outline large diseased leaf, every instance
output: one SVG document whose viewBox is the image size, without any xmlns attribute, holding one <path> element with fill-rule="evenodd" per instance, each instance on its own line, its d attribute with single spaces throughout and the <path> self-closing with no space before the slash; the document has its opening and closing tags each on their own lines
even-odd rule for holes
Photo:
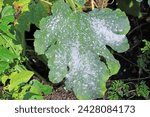
<svg viewBox="0 0 150 117">
<path fill-rule="evenodd" d="M 106 82 L 110 76 L 117 73 L 120 67 L 119 63 L 113 56 L 107 48 L 106 45 L 110 46 L 113 49 L 118 52 L 122 52 L 126 51 L 129 47 L 127 40 L 125 35 L 126 35 L 130 28 L 128 19 L 124 13 L 119 10 L 114 11 L 107 9 L 96 10 L 89 13 L 75 13 L 71 10 L 67 4 L 62 1 L 64 0 L 60 0 L 54 4 L 52 9 L 53 15 L 42 20 L 40 24 L 40 30 L 36 31 L 35 36 L 35 49 L 38 54 L 45 54 L 48 59 L 48 65 L 50 69 L 49 76 L 50 81 L 54 83 L 58 83 L 66 77 L 66 89 L 73 90 L 78 99 L 94 99 L 104 95 L 106 88 Z"/>
</svg>

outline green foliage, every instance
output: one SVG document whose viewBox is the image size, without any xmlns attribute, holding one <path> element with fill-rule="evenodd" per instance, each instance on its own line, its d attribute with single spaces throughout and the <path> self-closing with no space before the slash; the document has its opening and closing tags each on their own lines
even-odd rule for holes
<svg viewBox="0 0 150 117">
<path fill-rule="evenodd" d="M 140 9 L 140 3 L 135 0 L 117 0 L 118 6 L 121 10 L 125 11 L 126 13 L 131 15 L 140 17 L 141 16 Z"/>
<path fill-rule="evenodd" d="M 29 4 L 29 9 L 30 11 L 24 13 L 19 17 L 18 21 L 18 25 L 16 27 L 17 29 L 23 31 L 23 32 L 25 31 L 29 31 L 30 29 L 30 24 L 35 24 L 38 28 L 38 25 L 41 19 L 44 17 L 48 16 L 48 15 L 50 12 L 50 8 L 48 7 L 51 7 L 47 4 L 40 2 L 40 0 L 36 1 L 38 2 L 35 1 L 31 1 L 30 6 Z"/>
<path fill-rule="evenodd" d="M 11 91 L 17 86 L 23 83 L 27 83 L 33 75 L 33 72 L 27 71 L 23 71 L 19 73 L 15 72 L 14 72 L 9 76 L 3 76 L 2 79 L 2 83 L 5 84 L 6 84 L 6 82 L 9 78 L 10 82 L 9 80 L 10 83 L 4 88 L 7 90 Z"/>
<path fill-rule="evenodd" d="M 16 79 L 17 79 L 17 82 L 14 82 L 10 81 L 10 84 L 6 85 L 4 88 L 2 94 L 3 92 L 3 99 L 9 99 L 26 100 L 37 100 L 41 99 L 40 100 L 44 99 L 43 96 L 44 95 L 49 94 L 51 93 L 53 89 L 52 87 L 47 85 L 43 85 L 43 84 L 36 80 L 31 80 L 28 84 L 29 79 L 27 78 L 30 78 L 29 74 L 31 75 L 34 73 L 27 71 L 25 72 L 24 73 L 25 76 L 20 80 L 18 80 L 18 79 L 22 78 L 20 76 L 24 74 L 22 73 L 18 73 L 17 75 L 19 76 L 13 78 Z M 15 86 L 14 85 L 14 84 L 19 84 Z M 5 76 L 3 79 L 5 80 Z M 25 79 L 26 77 L 26 81 Z"/>
<path fill-rule="evenodd" d="M 141 81 L 140 83 L 136 84 L 134 88 L 129 85 L 131 83 L 125 83 L 122 81 L 113 81 L 108 89 L 107 94 L 107 98 L 111 100 L 115 100 L 128 99 L 135 97 L 142 97 L 146 99 L 150 98 L 149 97 L 150 90 L 149 88 L 145 83 L 145 81 Z M 132 95 L 130 94 L 131 92 L 132 94 Z"/>
<path fill-rule="evenodd" d="M 126 84 L 122 81 L 116 81 L 112 82 L 111 86 L 109 88 L 107 94 L 108 92 L 108 99 L 112 100 L 116 100 L 123 99 L 126 97 L 128 97 L 129 93 L 128 95 L 129 89 L 129 85 Z"/>
<path fill-rule="evenodd" d="M 17 11 L 18 8 L 21 8 L 21 11 L 24 12 L 28 11 L 30 9 L 28 7 L 30 2 L 32 1 L 30 0 L 16 0 L 18 1 L 15 0 L 13 4 Z"/>
<path fill-rule="evenodd" d="M 53 15 L 42 20 L 40 24 L 40 30 L 35 32 L 35 44 L 34 42 L 36 52 L 40 55 L 45 54 L 48 59 L 48 65 L 50 69 L 49 76 L 50 81 L 54 83 L 58 83 L 62 81 L 66 76 L 66 89 L 73 90 L 78 99 L 94 99 L 104 95 L 106 89 L 105 84 L 110 76 L 117 73 L 120 67 L 119 63 L 105 46 L 108 45 L 112 48 L 118 52 L 122 52 L 126 51 L 129 47 L 127 40 L 125 36 L 130 28 L 129 24 L 128 19 L 125 14 L 118 9 L 115 12 L 109 9 L 95 10 L 87 14 L 78 12 L 76 13 L 71 10 L 68 5 L 61 0 L 59 0 L 53 5 L 52 10 Z M 104 60 L 99 60 L 104 57 Z M 69 69 L 68 71 L 67 66 Z"/>
<path fill-rule="evenodd" d="M 86 1 L 87 0 L 66 0 L 66 1 L 70 6 L 72 9 L 72 10 L 77 11 L 82 11 L 82 8 L 84 4 Z"/>
<path fill-rule="evenodd" d="M 135 1 L 141 2 L 144 0 L 137 0 Z M 150 0 L 148 0 L 148 4 L 150 5 Z"/>
<path fill-rule="evenodd" d="M 143 41 L 145 44 L 146 45 L 142 48 L 141 49 L 142 53 L 146 53 L 146 52 L 150 51 L 150 41 L 146 40 L 143 40 Z"/>
<path fill-rule="evenodd" d="M 3 4 L 3 0 L 0 0 L 0 12 L 1 12 Z"/>
<path fill-rule="evenodd" d="M 8 49 L 3 47 L 4 46 L 0 46 L 0 64 L 1 62 L 0 70 L 0 74 L 4 73 L 5 70 L 9 68 L 9 64 L 13 62 L 13 59 L 17 58 L 17 56 L 9 50 Z"/>
<path fill-rule="evenodd" d="M 118 6 L 120 9 L 124 11 L 128 14 L 134 16 L 141 17 L 142 13 L 141 15 L 140 6 L 140 2 L 144 1 L 142 0 L 117 0 Z M 148 0 L 148 4 L 150 5 L 150 0 Z"/>
<path fill-rule="evenodd" d="M 22 43 L 24 39 L 24 32 L 26 29 L 26 27 L 18 28 L 22 26 L 22 24 L 18 24 L 18 25 L 15 24 L 16 20 L 18 20 L 16 16 L 14 16 L 18 11 L 16 10 L 18 10 L 17 6 L 19 6 L 22 8 L 21 10 L 23 14 L 19 14 L 21 15 L 25 14 L 27 10 L 29 12 L 28 6 L 31 1 L 30 0 L 26 1 L 20 0 L 16 2 L 12 1 L 10 2 L 5 1 L 5 4 L 11 4 L 9 5 L 4 5 L 4 7 L 1 12 L 0 23 L 0 81 L 3 85 L 3 90 L 0 95 L 1 100 L 2 99 L 43 99 L 43 95 L 48 94 L 52 92 L 52 87 L 50 86 L 44 85 L 36 80 L 32 80 L 32 75 L 33 77 L 34 72 L 30 71 L 29 72 L 23 64 L 24 61 L 25 63 L 26 57 L 22 54 L 23 52 L 23 48 L 24 42 Z M 36 10 L 33 10 L 32 14 L 31 12 L 30 19 L 33 14 L 33 12 L 40 9 L 41 11 L 41 7 L 35 7 Z M 18 34 L 22 35 L 20 36 L 16 35 Z M 37 20 L 36 21 L 39 19 L 36 16 Z M 22 41 L 19 40 L 23 39 L 22 40 Z M 1 2 L 0 5 L 2 4 Z"/>
<path fill-rule="evenodd" d="M 146 85 L 144 81 L 142 81 L 137 85 L 136 86 L 136 92 L 138 96 L 141 96 L 145 98 L 146 99 L 150 98 L 149 97 L 150 90 L 148 86 Z"/>
<path fill-rule="evenodd" d="M 145 71 L 148 72 L 149 72 L 150 67 L 149 69 L 150 57 L 150 41 L 144 40 L 143 41 L 145 44 L 143 48 L 141 48 L 142 54 L 139 55 L 138 58 L 137 62 L 140 69 Z"/>
<path fill-rule="evenodd" d="M 9 24 L 14 21 L 14 15 L 13 17 L 14 12 L 13 8 L 11 6 L 8 6 L 4 7 L 4 8 L 1 13 L 0 26 L 0 34 L 1 32 L 0 39 L 0 61 L 1 65 L 0 70 L 0 75 L 4 73 L 11 67 L 13 66 L 14 68 L 15 64 L 14 66 L 15 61 L 13 60 L 18 59 L 19 62 L 21 58 L 20 59 L 21 50 L 22 52 L 21 45 L 19 44 L 17 44 L 14 42 L 18 40 L 15 39 L 15 35 L 10 32 L 11 25 Z"/>
</svg>

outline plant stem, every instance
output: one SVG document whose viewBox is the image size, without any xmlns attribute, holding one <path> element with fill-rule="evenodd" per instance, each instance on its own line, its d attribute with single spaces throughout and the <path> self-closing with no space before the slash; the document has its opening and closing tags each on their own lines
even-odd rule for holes
<svg viewBox="0 0 150 117">
<path fill-rule="evenodd" d="M 117 53 L 113 53 L 116 55 L 122 58 L 133 65 L 139 68 L 139 66 L 135 63 L 124 57 Z"/>
<path fill-rule="evenodd" d="M 69 4 L 71 8 L 75 11 L 76 11 L 76 7 L 75 2 L 74 0 L 66 0 Z"/>
<path fill-rule="evenodd" d="M 126 81 L 136 81 L 143 80 L 150 79 L 150 76 L 146 77 L 140 78 L 131 78 L 125 79 L 121 79 L 119 80 Z M 116 80 L 109 80 L 106 82 L 110 83 Z"/>
<path fill-rule="evenodd" d="M 45 0 L 41 0 L 41 2 L 43 2 L 47 4 L 52 5 L 52 3 L 50 3 L 50 2 Z"/>
</svg>

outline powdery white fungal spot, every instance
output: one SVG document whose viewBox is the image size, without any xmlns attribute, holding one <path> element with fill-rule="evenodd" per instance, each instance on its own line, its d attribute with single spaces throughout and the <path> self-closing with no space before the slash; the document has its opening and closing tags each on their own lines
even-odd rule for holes
<svg viewBox="0 0 150 117">
<path fill-rule="evenodd" d="M 58 14 L 59 15 L 54 16 L 52 20 L 50 18 L 50 23 L 48 23 L 46 27 L 48 28 L 46 29 L 51 29 L 52 32 L 56 27 L 57 27 L 59 22 L 62 18 L 62 15 Z"/>
<path fill-rule="evenodd" d="M 69 68 L 70 68 L 69 72 L 66 76 L 66 79 L 68 83 L 67 85 L 70 85 L 67 87 L 73 88 L 78 92 L 82 92 L 81 96 L 82 94 L 83 96 L 88 93 L 86 92 L 92 92 L 88 94 L 93 94 L 90 96 L 94 97 L 97 97 L 99 94 L 100 93 L 96 91 L 99 90 L 100 90 L 98 86 L 98 82 L 99 84 L 97 77 L 101 72 L 102 69 L 99 68 L 96 63 L 93 62 L 94 58 L 95 60 L 94 56 L 91 51 L 88 50 L 85 52 L 81 50 L 82 46 L 81 48 L 82 45 L 80 45 L 79 41 L 75 41 L 77 42 L 72 43 L 70 51 L 70 56 L 71 56 L 69 64 L 70 64 Z M 92 93 L 93 92 L 95 93 Z"/>
<path fill-rule="evenodd" d="M 124 38 L 125 38 L 125 35 L 117 34 L 117 32 L 121 31 L 117 29 L 117 27 L 114 28 L 115 32 L 113 32 L 109 25 L 113 25 L 111 24 L 106 24 L 108 23 L 104 21 L 106 20 L 95 19 L 97 18 L 91 18 L 91 26 L 95 32 L 96 33 L 96 37 L 97 35 L 101 40 L 98 41 L 102 41 L 103 39 L 104 43 L 108 44 L 107 43 L 115 44 L 114 45 L 116 44 L 117 45 L 122 43 Z"/>
</svg>

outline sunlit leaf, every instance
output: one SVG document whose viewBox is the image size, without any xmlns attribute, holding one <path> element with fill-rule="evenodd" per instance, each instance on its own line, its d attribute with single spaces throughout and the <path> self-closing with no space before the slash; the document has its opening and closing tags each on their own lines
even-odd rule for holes
<svg viewBox="0 0 150 117">
<path fill-rule="evenodd" d="M 17 55 L 16 54 L 11 52 L 11 51 L 6 48 L 5 48 L 2 46 L 0 46 L 0 61 L 12 62 L 14 58 L 17 58 Z"/>
<path fill-rule="evenodd" d="M 8 62 L 0 61 L 0 74 L 2 74 L 5 70 L 9 68 L 9 63 Z"/>
<path fill-rule="evenodd" d="M 3 4 L 3 0 L 0 0 L 0 12 L 1 12 Z"/>
<path fill-rule="evenodd" d="M 14 4 L 14 8 L 17 10 L 15 11 L 20 10 L 23 12 L 30 10 L 29 9 L 29 7 L 28 6 L 31 1 L 32 0 L 18 0 L 20 1 L 16 1 L 12 4 Z"/>
<path fill-rule="evenodd" d="M 43 85 L 43 84 L 36 80 L 32 80 L 30 83 L 32 84 L 32 86 L 30 90 L 30 93 L 32 93 L 40 95 L 44 94 L 48 94 L 52 92 L 52 87 L 47 85 Z"/>
<path fill-rule="evenodd" d="M 11 91 L 12 90 L 17 86 L 23 83 L 27 83 L 33 75 L 33 72 L 29 71 L 23 71 L 19 73 L 15 72 L 13 72 L 9 77 L 8 75 L 8 79 L 10 79 L 10 85 L 8 85 L 8 90 Z"/>
</svg>

